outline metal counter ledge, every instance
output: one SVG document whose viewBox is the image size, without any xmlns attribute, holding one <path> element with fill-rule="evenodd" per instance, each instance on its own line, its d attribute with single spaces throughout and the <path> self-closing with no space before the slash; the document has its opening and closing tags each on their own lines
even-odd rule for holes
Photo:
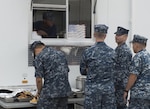
<svg viewBox="0 0 150 109">
<path fill-rule="evenodd" d="M 6 109 L 19 108 L 25 108 L 34 107 L 37 105 L 31 104 L 28 102 L 20 102 L 8 103 L 1 100 L 0 101 L 0 106 Z M 83 104 L 84 100 L 84 98 L 69 98 L 68 100 L 68 104 Z"/>
</svg>

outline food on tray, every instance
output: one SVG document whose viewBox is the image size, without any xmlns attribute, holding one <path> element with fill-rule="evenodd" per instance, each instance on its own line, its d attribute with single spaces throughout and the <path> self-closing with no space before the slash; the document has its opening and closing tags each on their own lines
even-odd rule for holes
<svg viewBox="0 0 150 109">
<path fill-rule="evenodd" d="M 37 102 L 37 97 L 35 97 L 31 100 L 30 101 L 31 104 L 36 104 Z"/>
<path fill-rule="evenodd" d="M 25 99 L 32 98 L 34 96 L 30 93 L 32 92 L 27 91 L 24 91 L 17 93 L 16 96 L 18 99 Z"/>
</svg>

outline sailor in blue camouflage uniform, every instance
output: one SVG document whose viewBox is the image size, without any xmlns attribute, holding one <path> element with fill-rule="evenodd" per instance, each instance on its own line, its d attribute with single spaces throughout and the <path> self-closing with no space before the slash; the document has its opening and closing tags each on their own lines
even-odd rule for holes
<svg viewBox="0 0 150 109">
<path fill-rule="evenodd" d="M 131 41 L 133 45 L 133 49 L 134 53 L 136 53 L 132 60 L 131 66 L 130 69 L 130 74 L 128 82 L 124 91 L 124 97 L 125 103 L 128 93 L 129 89 L 131 91 L 130 96 L 129 108 L 127 109 L 150 109 L 150 54 L 146 49 L 146 44 L 148 39 L 142 36 L 138 35 L 134 35 L 134 37 L 132 41 Z"/>
<path fill-rule="evenodd" d="M 96 42 L 94 45 L 86 49 L 83 53 L 81 58 L 80 67 L 80 73 L 83 75 L 87 75 L 86 81 L 85 84 L 85 97 L 84 108 L 87 109 L 116 109 L 116 103 L 115 96 L 114 91 L 115 93 L 114 82 L 114 76 L 113 78 L 114 70 L 114 57 L 115 51 L 107 45 L 106 44 L 104 41 L 105 40 L 108 28 L 108 26 L 101 24 L 97 25 L 95 25 L 94 31 L 94 35 Z"/>
<path fill-rule="evenodd" d="M 117 109 L 125 109 L 126 107 L 126 105 L 124 103 L 123 97 L 125 86 L 126 86 L 129 74 L 129 67 L 131 63 L 132 57 L 132 53 L 129 47 L 127 46 L 126 41 L 128 37 L 128 32 L 130 31 L 122 27 L 118 26 L 117 29 L 117 31 L 113 34 L 116 34 L 115 38 L 117 45 L 116 49 L 115 50 L 116 54 L 115 59 L 116 63 L 115 68 L 115 85 L 116 93 L 115 91 L 117 103 Z"/>
<path fill-rule="evenodd" d="M 66 98 L 70 95 L 71 89 L 68 79 L 68 74 L 69 70 L 68 66 L 67 61 L 64 54 L 60 51 L 58 51 L 50 47 L 45 46 L 45 44 L 40 41 L 35 41 L 31 46 L 31 50 L 33 50 L 35 57 L 34 61 L 35 73 L 37 89 L 37 95 L 39 95 L 39 97 L 37 105 L 37 109 L 67 109 L 68 98 Z M 44 83 L 43 84 L 42 79 L 44 79 Z"/>
</svg>

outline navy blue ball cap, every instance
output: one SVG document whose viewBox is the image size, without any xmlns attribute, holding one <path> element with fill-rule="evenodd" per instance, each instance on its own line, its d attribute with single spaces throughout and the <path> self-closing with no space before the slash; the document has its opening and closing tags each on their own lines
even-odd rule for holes
<svg viewBox="0 0 150 109">
<path fill-rule="evenodd" d="M 117 31 L 113 34 L 120 35 L 128 34 L 129 30 L 126 29 L 122 27 L 118 26 L 117 29 Z"/>
<path fill-rule="evenodd" d="M 31 44 L 30 49 L 31 51 L 35 51 L 33 50 L 35 49 L 37 45 L 45 45 L 43 42 L 39 41 L 35 41 Z"/>
<path fill-rule="evenodd" d="M 43 19 L 49 20 L 53 21 L 54 18 L 52 13 L 50 12 L 44 12 L 43 15 Z"/>
<path fill-rule="evenodd" d="M 95 25 L 94 28 L 94 32 L 105 33 L 106 35 L 108 28 L 109 27 L 103 24 L 97 24 L 99 25 Z"/>
<path fill-rule="evenodd" d="M 135 33 L 133 40 L 132 39 L 131 43 L 136 43 L 134 42 L 146 44 L 148 39 L 143 36 L 137 35 Z"/>
</svg>

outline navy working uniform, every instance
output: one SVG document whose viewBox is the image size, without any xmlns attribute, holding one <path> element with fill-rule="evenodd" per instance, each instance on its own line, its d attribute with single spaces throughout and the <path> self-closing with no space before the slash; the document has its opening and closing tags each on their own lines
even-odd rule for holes
<svg viewBox="0 0 150 109">
<path fill-rule="evenodd" d="M 135 74 L 137 77 L 137 79 L 135 83 L 131 89 L 130 88 L 131 92 L 130 97 L 129 109 L 150 109 L 150 53 L 147 52 L 145 48 L 136 53 L 136 55 L 134 56 L 132 61 L 130 70 L 131 74 Z M 146 45 L 147 40 L 148 39 L 144 37 L 139 35 L 134 35 L 134 38 L 132 42 L 133 43 L 137 42 L 138 43 L 145 43 Z"/>
<path fill-rule="evenodd" d="M 44 79 L 44 82 L 40 95 L 37 105 L 37 109 L 55 109 L 59 108 L 55 106 L 59 106 L 60 108 L 58 109 L 67 109 L 67 97 L 70 95 L 71 89 L 68 79 L 68 74 L 69 70 L 68 66 L 67 61 L 64 54 L 60 51 L 56 51 L 56 50 L 50 47 L 45 47 L 35 58 L 34 62 L 35 72 L 35 77 L 40 77 Z M 61 101 L 60 103 L 57 101 Z M 64 99 L 64 103 L 63 101 Z"/>
<path fill-rule="evenodd" d="M 129 72 L 129 67 L 131 63 L 132 57 L 132 53 L 130 49 L 124 41 L 122 44 L 117 46 L 115 50 L 116 55 L 115 56 L 115 63 L 116 61 L 115 70 L 115 85 L 116 93 L 115 91 L 117 102 L 117 106 L 118 108 L 116 109 L 122 109 L 126 107 L 124 102 L 123 97 L 124 90 L 128 80 Z M 119 37 L 120 37 L 125 34 L 127 35 L 129 30 L 126 29 L 122 27 L 118 27 L 116 32 L 114 33 Z"/>
<path fill-rule="evenodd" d="M 114 85 L 113 77 L 114 69 L 114 53 L 115 53 L 113 49 L 106 45 L 106 43 L 102 41 L 103 42 L 96 42 L 95 45 L 92 46 L 86 49 L 83 53 L 80 64 L 80 71 L 82 75 L 87 75 L 86 81 L 85 84 L 85 97 L 84 108 L 87 109 L 116 109 L 115 103 L 115 99 L 114 90 L 115 92 Z M 107 32 L 108 27 L 104 25 L 95 25 L 95 32 L 106 34 Z"/>
</svg>

